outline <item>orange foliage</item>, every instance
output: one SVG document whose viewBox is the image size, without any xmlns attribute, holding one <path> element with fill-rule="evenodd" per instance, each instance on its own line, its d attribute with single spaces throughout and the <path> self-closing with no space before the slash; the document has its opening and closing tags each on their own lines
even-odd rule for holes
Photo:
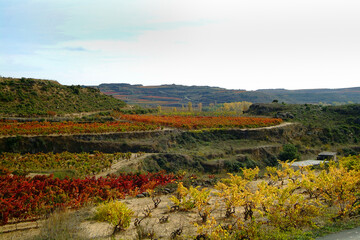
<svg viewBox="0 0 360 240">
<path fill-rule="evenodd" d="M 68 134 L 91 133 L 118 132 L 133 131 L 154 130 L 158 128 L 157 126 L 148 124 L 140 123 L 119 122 L 93 123 L 88 123 L 62 122 L 36 122 L 38 121 L 30 122 L 26 122 L 22 123 L 15 121 L 0 121 L 0 135 L 37 135 L 60 134 Z"/>
<path fill-rule="evenodd" d="M 143 115 L 121 115 L 121 118 L 126 120 L 145 123 L 178 128 L 189 129 L 224 128 L 250 128 L 270 126 L 276 125 L 281 123 L 282 119 L 270 118 L 241 117 L 228 117 L 222 116 L 216 117 L 194 116 L 165 116 Z"/>
</svg>

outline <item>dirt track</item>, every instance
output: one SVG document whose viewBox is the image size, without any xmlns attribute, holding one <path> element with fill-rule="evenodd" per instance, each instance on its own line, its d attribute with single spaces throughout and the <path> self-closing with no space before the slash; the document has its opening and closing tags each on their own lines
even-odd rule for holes
<svg viewBox="0 0 360 240">
<path fill-rule="evenodd" d="M 324 237 L 317 238 L 317 240 L 360 240 L 360 227 L 357 228 L 346 230 L 336 233 L 324 236 Z"/>
<path fill-rule="evenodd" d="M 116 173 L 116 171 L 125 167 L 132 167 L 136 166 L 139 162 L 141 160 L 152 154 L 144 153 L 140 156 L 136 153 L 133 153 L 130 159 L 122 159 L 112 165 L 110 169 L 97 174 L 96 173 L 96 177 L 105 177 L 106 175 Z"/>
</svg>

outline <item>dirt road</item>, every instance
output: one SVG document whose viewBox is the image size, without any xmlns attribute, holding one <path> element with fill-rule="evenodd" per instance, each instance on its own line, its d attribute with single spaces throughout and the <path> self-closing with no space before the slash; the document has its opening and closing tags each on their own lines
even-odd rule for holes
<svg viewBox="0 0 360 240">
<path fill-rule="evenodd" d="M 327 235 L 323 237 L 317 238 L 317 240 L 360 240 L 360 227 L 352 229 L 351 229 L 328 235 Z"/>
<path fill-rule="evenodd" d="M 96 177 L 104 177 L 109 174 L 115 173 L 118 170 L 122 168 L 129 167 L 131 166 L 132 167 L 136 166 L 141 160 L 152 154 L 153 153 L 144 153 L 139 156 L 137 153 L 133 153 L 130 159 L 120 159 L 119 161 L 112 165 L 110 169 L 100 173 L 96 174 Z"/>
</svg>

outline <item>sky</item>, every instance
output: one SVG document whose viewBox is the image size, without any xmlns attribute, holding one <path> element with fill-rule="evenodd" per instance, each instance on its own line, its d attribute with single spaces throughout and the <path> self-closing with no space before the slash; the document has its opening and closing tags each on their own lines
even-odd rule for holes
<svg viewBox="0 0 360 240">
<path fill-rule="evenodd" d="M 124 83 L 150 85 L 171 84 L 216 86 L 231 89 L 242 89 L 251 90 L 273 88 L 298 89 L 360 87 L 360 0 L 354 0 L 0 0 L 0 75 L 6 77 L 25 77 L 56 80 L 64 85 L 97 85 L 103 83 Z"/>
</svg>

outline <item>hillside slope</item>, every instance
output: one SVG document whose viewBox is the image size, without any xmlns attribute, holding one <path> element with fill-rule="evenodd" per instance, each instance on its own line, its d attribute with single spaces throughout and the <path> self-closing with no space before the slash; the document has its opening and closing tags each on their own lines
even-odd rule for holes
<svg viewBox="0 0 360 240">
<path fill-rule="evenodd" d="M 284 90 L 286 89 L 264 89 L 255 91 L 237 90 L 231 90 L 217 87 L 201 86 L 166 85 L 154 86 L 132 85 L 122 83 L 120 84 L 102 84 L 98 86 L 101 92 L 106 94 L 133 104 L 153 105 L 157 105 L 177 107 L 188 104 L 188 102 L 196 103 L 202 103 L 205 107 L 210 104 L 246 101 L 254 103 L 269 103 L 276 99 L 280 102 L 291 103 L 325 103 L 329 104 L 354 102 L 352 103 L 360 103 L 360 88 L 328 89 Z"/>
<path fill-rule="evenodd" d="M 86 88 L 78 86 L 64 86 L 55 81 L 31 79 L 27 78 L 20 78 L 22 79 L 0 77 L 0 115 L 6 115 L 29 116 L 56 114 L 83 112 L 88 112 L 104 110 L 116 109 L 124 107 L 126 104 L 122 101 L 101 93 L 97 88 Z"/>
<path fill-rule="evenodd" d="M 124 84 L 102 84 L 97 87 L 101 90 L 100 91 L 106 94 L 125 101 L 131 104 L 153 105 L 157 105 L 177 107 L 181 107 L 182 104 L 187 105 L 189 101 L 196 104 L 201 103 L 205 105 L 220 103 L 244 101 L 255 102 L 271 102 L 273 98 L 263 93 L 251 91 L 253 92 L 242 90 L 229 90 L 217 87 L 201 86 L 166 85 L 154 86 L 148 86 Z"/>
<path fill-rule="evenodd" d="M 287 103 L 317 103 L 321 102 L 329 104 L 340 103 L 350 103 L 348 102 L 356 103 L 360 103 L 360 86 L 355 88 L 350 88 L 328 89 L 312 89 L 296 90 L 274 89 L 270 89 L 256 90 L 259 92 L 273 96 L 274 99 L 278 99 Z"/>
</svg>

